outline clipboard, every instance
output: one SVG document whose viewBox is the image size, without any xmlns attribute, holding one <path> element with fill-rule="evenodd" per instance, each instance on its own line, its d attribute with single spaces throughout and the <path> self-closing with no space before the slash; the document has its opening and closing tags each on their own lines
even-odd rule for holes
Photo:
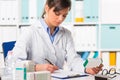
<svg viewBox="0 0 120 80">
<path fill-rule="evenodd" d="M 51 74 L 51 77 L 59 79 L 65 79 L 74 78 L 83 77 L 90 76 L 88 74 L 82 73 L 84 74 L 80 73 L 71 71 L 60 70 L 59 70 L 55 71 L 55 72 Z"/>
<path fill-rule="evenodd" d="M 89 75 L 77 75 L 69 76 L 69 75 L 64 77 L 52 76 L 53 78 L 64 79 L 75 78 L 80 77 L 84 77 Z"/>
</svg>

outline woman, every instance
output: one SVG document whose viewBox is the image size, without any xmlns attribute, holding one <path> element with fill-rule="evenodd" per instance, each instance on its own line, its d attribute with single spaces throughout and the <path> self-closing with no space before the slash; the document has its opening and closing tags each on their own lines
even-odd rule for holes
<svg viewBox="0 0 120 80">
<path fill-rule="evenodd" d="M 99 72 L 101 70 L 102 66 L 101 66 L 94 68 L 86 68 L 86 70 L 83 66 L 83 62 L 79 55 L 77 55 L 75 51 L 73 42 L 70 31 L 69 31 L 61 26 L 60 25 L 64 20 L 66 17 L 68 13 L 71 8 L 71 0 L 47 0 L 45 6 L 44 12 L 41 19 L 34 24 L 30 27 L 24 32 L 21 35 L 18 39 L 13 50 L 14 55 L 15 59 L 20 60 L 33 60 L 35 63 L 35 70 L 38 71 L 47 70 L 51 72 L 53 72 L 58 69 L 62 69 L 65 61 L 67 62 L 68 69 L 71 70 L 75 71 L 84 72 L 85 71 L 86 73 L 95 74 Z"/>
</svg>

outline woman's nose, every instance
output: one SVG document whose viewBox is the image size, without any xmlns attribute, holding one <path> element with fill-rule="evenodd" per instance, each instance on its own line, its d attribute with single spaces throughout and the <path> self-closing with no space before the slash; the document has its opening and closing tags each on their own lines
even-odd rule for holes
<svg viewBox="0 0 120 80">
<path fill-rule="evenodd" d="M 58 19 L 59 21 L 63 21 L 64 19 L 64 18 L 61 14 Z"/>
</svg>

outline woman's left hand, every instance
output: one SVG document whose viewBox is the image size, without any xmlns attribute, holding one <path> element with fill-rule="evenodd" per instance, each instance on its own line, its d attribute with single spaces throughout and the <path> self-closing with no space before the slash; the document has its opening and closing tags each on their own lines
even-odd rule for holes
<svg viewBox="0 0 120 80">
<path fill-rule="evenodd" d="M 100 71 L 102 70 L 103 64 L 99 64 L 101 65 L 96 67 L 90 68 L 86 68 L 85 72 L 89 74 L 93 74 L 92 75 L 96 74 Z"/>
</svg>

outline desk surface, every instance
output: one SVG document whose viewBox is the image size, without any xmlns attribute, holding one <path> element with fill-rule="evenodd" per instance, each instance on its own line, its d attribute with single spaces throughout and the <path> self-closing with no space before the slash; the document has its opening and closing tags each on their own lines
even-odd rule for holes
<svg viewBox="0 0 120 80">
<path fill-rule="evenodd" d="M 72 74 L 80 74 L 72 71 L 56 70 L 52 75 L 51 73 L 52 77 L 53 75 L 52 80 L 95 80 L 95 79 L 94 75 L 91 75 L 87 74 L 85 74 L 90 76 L 86 76 L 74 78 L 63 79 L 65 77 Z M 120 75 L 118 74 L 116 74 L 116 75 L 117 76 L 109 80 L 120 80 Z M 97 75 L 102 77 L 106 77 L 108 76 Z M 84 74 L 86 73 L 81 73 L 81 75 L 86 75 Z M 53 77 L 57 77 L 58 78 L 53 78 Z M 61 77 L 62 79 L 60 79 Z M 114 76 L 115 76 L 115 75 L 114 75 Z"/>
</svg>

